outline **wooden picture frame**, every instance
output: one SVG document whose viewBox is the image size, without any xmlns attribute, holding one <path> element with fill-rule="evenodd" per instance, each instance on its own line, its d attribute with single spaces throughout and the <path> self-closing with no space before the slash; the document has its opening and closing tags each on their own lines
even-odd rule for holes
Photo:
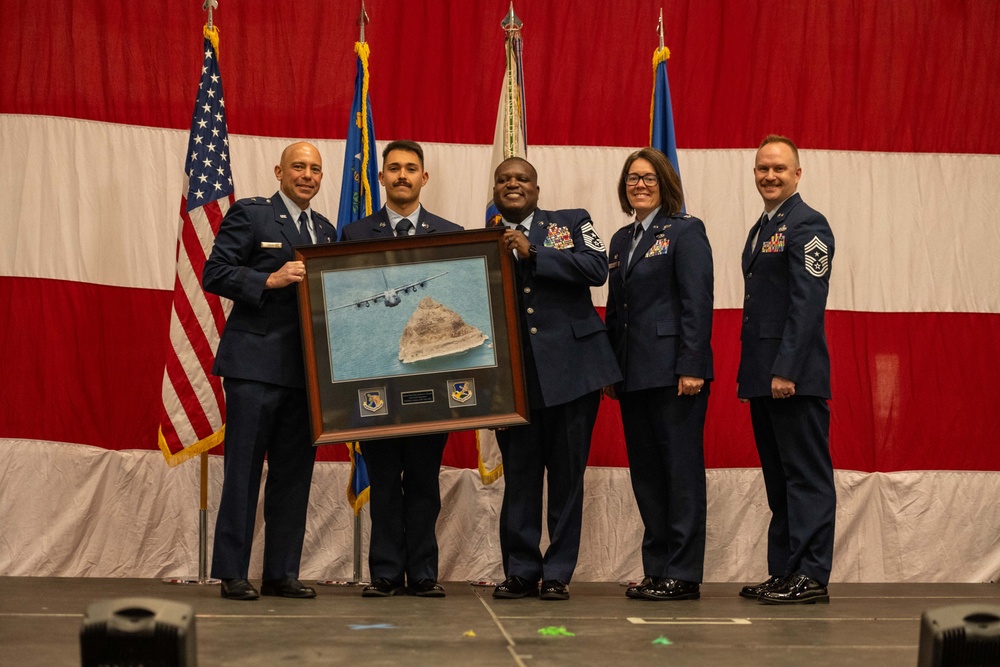
<svg viewBox="0 0 1000 667">
<path fill-rule="evenodd" d="M 504 427 L 529 423 L 515 289 L 513 256 L 501 244 L 503 229 L 482 229 L 469 231 L 296 247 L 296 259 L 306 264 L 306 279 L 297 286 L 312 436 L 315 445 L 482 428 Z"/>
</svg>

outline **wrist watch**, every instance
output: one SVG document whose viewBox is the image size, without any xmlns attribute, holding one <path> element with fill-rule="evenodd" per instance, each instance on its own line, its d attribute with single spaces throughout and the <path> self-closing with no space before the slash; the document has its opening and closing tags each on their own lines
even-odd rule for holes
<svg viewBox="0 0 1000 667">
<path fill-rule="evenodd" d="M 531 244 L 528 249 L 529 259 L 531 261 L 537 261 L 537 247 L 533 244 Z"/>
</svg>

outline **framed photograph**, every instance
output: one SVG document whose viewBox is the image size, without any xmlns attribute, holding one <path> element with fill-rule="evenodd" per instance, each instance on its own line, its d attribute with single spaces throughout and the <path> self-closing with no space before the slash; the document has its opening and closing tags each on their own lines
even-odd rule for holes
<svg viewBox="0 0 1000 667">
<path fill-rule="evenodd" d="M 299 284 L 299 305 L 313 441 L 318 444 L 526 424 L 528 415 L 519 337 L 512 254 L 501 247 L 502 228 L 298 247 L 295 257 L 306 264 L 306 280 Z"/>
</svg>

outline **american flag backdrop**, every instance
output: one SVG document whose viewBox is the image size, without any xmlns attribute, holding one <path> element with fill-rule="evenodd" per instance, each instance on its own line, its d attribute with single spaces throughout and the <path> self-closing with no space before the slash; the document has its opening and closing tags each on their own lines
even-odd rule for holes
<svg viewBox="0 0 1000 667">
<path fill-rule="evenodd" d="M 218 29 L 205 27 L 204 56 L 192 120 L 185 167 L 187 186 L 181 200 L 176 272 L 170 327 L 170 341 L 163 378 L 159 444 L 168 464 L 175 465 L 221 443 L 224 437 L 225 401 L 221 379 L 211 373 L 216 350 L 232 302 L 204 291 L 201 286 L 202 270 L 224 215 L 234 200 L 234 188 L 230 162 L 225 103 L 218 54 Z"/>
<path fill-rule="evenodd" d="M 756 145 L 771 131 L 795 138 L 802 154 L 802 199 L 828 217 L 837 239 L 826 322 L 831 358 L 831 450 L 838 487 L 835 581 L 985 581 L 1000 578 L 1000 417 L 1000 226 L 1000 91 L 1000 4 L 994 0 L 879 2 L 669 0 L 654 5 L 583 0 L 571 11 L 558 0 L 514 1 L 526 32 L 522 79 L 542 209 L 586 207 L 605 241 L 624 223 L 615 187 L 625 156 L 650 140 L 650 64 L 662 4 L 679 163 L 688 211 L 706 222 L 715 262 L 714 373 L 705 437 L 709 492 L 706 580 L 765 579 L 767 510 L 748 409 L 735 398 L 743 292 L 740 258 L 749 229 L 763 208 L 751 175 Z M 0 575 L 157 577 L 189 573 L 197 562 L 197 527 L 192 520 L 199 466 L 165 466 L 157 437 L 177 430 L 173 453 L 220 432 L 221 396 L 206 370 L 225 309 L 208 301 L 193 285 L 229 197 L 206 203 L 216 181 L 205 179 L 205 202 L 189 201 L 186 173 L 196 73 L 217 64 L 199 38 L 205 15 L 194 7 L 123 0 L 35 0 L 28 11 L 8 13 L 0 48 L 0 382 Z M 380 142 L 406 138 L 421 142 L 430 179 L 420 194 L 426 209 L 469 228 L 482 228 L 500 83 L 507 65 L 500 26 L 511 0 L 452 3 L 416 0 L 404 10 L 388 0 L 367 0 L 371 106 Z M 301 138 L 316 143 L 329 174 L 312 205 L 321 213 L 336 214 L 356 70 L 357 13 L 340 3 L 224 0 L 216 15 L 223 23 L 226 109 L 217 90 L 201 142 L 213 142 L 208 125 L 219 112 L 228 123 L 232 173 L 242 196 L 269 195 L 277 189 L 272 168 L 284 145 Z M 617 404 L 603 401 L 588 462 L 579 580 L 611 580 L 641 576 L 642 525 L 635 508 Z M 452 436 L 441 467 L 440 574 L 445 581 L 500 575 L 496 525 L 505 481 L 483 486 L 473 436 Z M 342 578 L 352 571 L 353 514 L 342 492 L 349 480 L 346 447 L 319 447 L 301 572 L 303 577 Z M 209 452 L 208 519 L 212 523 L 223 470 L 219 447 Z M 165 368 L 172 421 L 162 419 Z M 419 60 L 400 58 L 403 44 L 418 45 Z M 606 290 L 594 288 L 594 304 L 604 306 Z"/>
</svg>

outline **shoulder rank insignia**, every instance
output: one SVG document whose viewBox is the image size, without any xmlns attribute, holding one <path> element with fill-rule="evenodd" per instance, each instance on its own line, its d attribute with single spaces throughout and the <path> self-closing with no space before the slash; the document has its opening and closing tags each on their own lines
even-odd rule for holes
<svg viewBox="0 0 1000 667">
<path fill-rule="evenodd" d="M 592 250 L 599 252 L 606 252 L 606 249 L 600 237 L 594 228 L 592 222 L 589 220 L 583 224 L 581 228 L 585 245 Z"/>
<path fill-rule="evenodd" d="M 822 242 L 816 235 L 804 246 L 805 256 L 805 267 L 808 272 L 815 277 L 820 278 L 826 275 L 829 269 L 829 253 L 827 245 Z"/>
</svg>

